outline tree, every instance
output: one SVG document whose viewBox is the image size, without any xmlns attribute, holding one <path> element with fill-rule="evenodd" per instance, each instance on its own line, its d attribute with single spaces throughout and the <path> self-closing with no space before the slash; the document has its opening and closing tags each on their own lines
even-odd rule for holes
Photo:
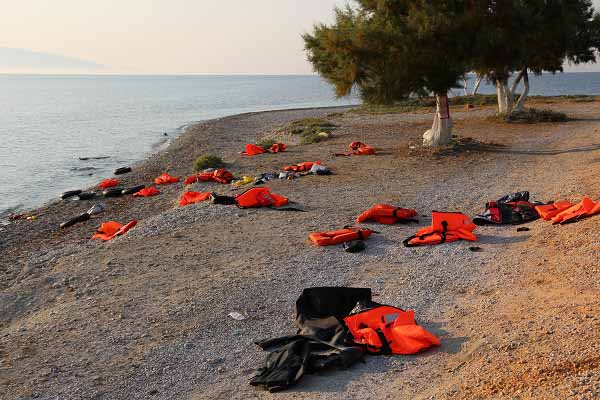
<svg viewBox="0 0 600 400">
<path fill-rule="evenodd" d="M 349 6 L 335 9 L 335 21 L 332 25 L 316 24 L 312 33 L 303 35 L 308 58 L 317 72 L 335 87 L 338 96 L 348 95 L 355 87 L 364 101 L 370 103 L 394 103 L 416 93 L 434 93 L 436 100 L 436 110 L 432 127 L 424 135 L 423 144 L 427 146 L 446 145 L 452 140 L 452 122 L 449 112 L 447 94 L 450 89 L 460 87 L 458 83 L 465 75 L 473 46 L 478 12 L 484 2 L 471 0 L 356 0 L 354 9 Z"/>
<path fill-rule="evenodd" d="M 566 60 L 572 63 L 595 62 L 596 36 L 598 17 L 594 18 L 592 3 L 588 0 L 491 0 L 481 17 L 477 39 L 473 54 L 472 68 L 479 71 L 487 71 L 487 78 L 495 83 L 497 89 L 499 113 L 509 114 L 515 109 L 523 108 L 529 92 L 529 71 L 537 75 L 543 72 L 560 73 Z M 515 104 L 514 98 L 517 87 L 522 80 L 525 89 Z M 518 72 L 511 87 L 508 86 L 508 79 L 514 72 Z"/>
</svg>

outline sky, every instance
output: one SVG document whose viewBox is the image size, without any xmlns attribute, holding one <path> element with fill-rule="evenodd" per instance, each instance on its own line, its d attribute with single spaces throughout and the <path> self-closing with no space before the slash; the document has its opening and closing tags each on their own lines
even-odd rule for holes
<svg viewBox="0 0 600 400">
<path fill-rule="evenodd" d="M 171 74 L 305 74 L 313 72 L 303 50 L 301 33 L 310 31 L 315 22 L 331 22 L 333 15 L 333 6 L 346 4 L 343 0 L 107 0 L 98 1 L 66 0 L 0 0 L 3 10 L 0 14 L 0 48 L 24 49 L 93 62 L 107 67 L 105 71 L 110 73 Z M 4 72 L 29 72 L 12 65 L 10 71 L 4 65 Z"/>
<path fill-rule="evenodd" d="M 316 22 L 332 22 L 334 5 L 344 5 L 346 0 L 107 0 L 100 1 L 69 0 L 0 0 L 0 49 L 8 47 L 11 51 L 0 52 L 0 72 L 60 72 L 65 60 L 73 60 L 73 68 L 88 69 L 91 62 L 101 65 L 100 72 L 107 73 L 157 74 L 305 74 L 313 73 L 303 50 L 301 33 L 308 32 Z M 3 56 L 6 61 L 16 48 L 61 56 L 60 63 L 45 64 L 47 57 L 38 57 L 37 68 L 1 62 Z M 577 70 L 600 70 L 600 65 L 578 67 Z M 44 71 L 44 65 L 53 65 L 53 70 Z M 595 6 L 600 9 L 600 0 L 594 0 Z M 87 62 L 77 65 L 78 60 Z"/>
</svg>

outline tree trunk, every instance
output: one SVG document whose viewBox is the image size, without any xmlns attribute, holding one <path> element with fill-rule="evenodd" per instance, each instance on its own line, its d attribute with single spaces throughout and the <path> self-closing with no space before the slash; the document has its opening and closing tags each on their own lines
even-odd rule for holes
<svg viewBox="0 0 600 400">
<path fill-rule="evenodd" d="M 496 83 L 497 92 L 498 100 L 498 110 L 499 114 L 503 114 L 508 115 L 512 112 L 513 108 L 513 97 L 508 87 L 508 80 L 497 80 Z"/>
<path fill-rule="evenodd" d="M 528 74 L 527 69 L 523 69 L 523 79 L 524 89 L 515 106 L 515 110 L 520 111 L 524 109 L 526 99 L 527 99 L 529 92 L 530 88 Z"/>
<path fill-rule="evenodd" d="M 423 136 L 423 146 L 430 147 L 441 146 L 449 144 L 452 139 L 452 122 L 449 109 L 447 93 L 442 94 L 436 94 L 436 110 L 432 127 L 431 129 L 426 131 Z"/>
<path fill-rule="evenodd" d="M 477 94 L 478 90 L 483 79 L 483 76 L 478 74 L 472 90 L 471 95 L 473 96 Z"/>
<path fill-rule="evenodd" d="M 511 87 L 510 91 L 514 99 L 514 95 L 518 86 L 518 85 L 523 77 L 524 73 L 526 72 L 526 68 L 519 71 L 519 73 L 515 78 Z"/>
</svg>

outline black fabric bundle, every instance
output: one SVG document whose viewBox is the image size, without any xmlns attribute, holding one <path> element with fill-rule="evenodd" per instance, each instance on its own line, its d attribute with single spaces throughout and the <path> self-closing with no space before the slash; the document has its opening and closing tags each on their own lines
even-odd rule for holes
<svg viewBox="0 0 600 400">
<path fill-rule="evenodd" d="M 296 302 L 296 323 L 299 331 L 294 335 L 256 342 L 262 349 L 268 352 L 264 365 L 250 381 L 251 385 L 263 387 L 271 392 L 283 390 L 296 383 L 306 374 L 314 373 L 325 368 L 347 368 L 362 358 L 365 353 L 364 348 L 346 345 L 348 334 L 342 322 L 343 317 L 348 316 L 357 304 L 371 304 L 371 289 L 365 288 L 321 287 L 305 289 Z"/>
<path fill-rule="evenodd" d="M 528 191 L 523 191 L 504 196 L 496 201 L 488 202 L 484 213 L 473 218 L 473 222 L 477 225 L 521 224 L 535 220 L 539 218 L 539 213 L 535 210 L 535 206 L 542 203 L 533 203 L 529 202 L 530 195 Z"/>
</svg>

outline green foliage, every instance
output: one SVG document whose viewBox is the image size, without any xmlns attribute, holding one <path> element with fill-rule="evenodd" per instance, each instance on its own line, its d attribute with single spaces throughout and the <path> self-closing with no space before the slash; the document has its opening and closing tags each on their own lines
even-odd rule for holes
<svg viewBox="0 0 600 400">
<path fill-rule="evenodd" d="M 375 115 L 379 114 L 406 113 L 424 110 L 429 110 L 437 105 L 434 97 L 423 97 L 421 98 L 416 98 L 399 101 L 392 105 L 364 104 L 359 107 L 349 110 L 349 113 L 362 114 L 370 114 Z M 495 95 L 476 95 L 472 96 L 460 96 L 449 98 L 449 105 L 456 106 L 469 104 L 477 106 L 492 105 L 497 104 L 497 99 Z"/>
<path fill-rule="evenodd" d="M 331 25 L 320 24 L 314 27 L 314 32 L 303 36 L 308 57 L 315 70 L 335 87 L 338 96 L 349 95 L 355 87 L 366 103 L 391 105 L 400 100 L 405 100 L 412 94 L 434 93 L 444 95 L 450 89 L 457 86 L 457 82 L 467 70 L 468 55 L 473 44 L 475 28 L 471 0 L 412 0 L 408 1 L 386 0 L 358 0 L 356 8 L 335 9 L 335 23 Z"/>
<path fill-rule="evenodd" d="M 308 132 L 304 134 L 303 133 L 300 140 L 300 144 L 303 145 L 315 143 L 323 141 L 329 138 L 327 137 L 329 136 L 320 135 L 319 133 L 315 132 Z"/>
<path fill-rule="evenodd" d="M 207 154 L 201 156 L 197 158 L 194 164 L 194 171 L 199 172 L 205 169 L 210 168 L 222 168 L 225 164 L 221 157 L 216 156 L 212 154 Z"/>
<path fill-rule="evenodd" d="M 259 141 L 255 144 L 265 149 L 268 149 L 277 142 L 276 140 L 267 138 Z"/>
<path fill-rule="evenodd" d="M 544 71 L 553 72 L 561 72 L 565 61 L 576 63 L 595 61 L 594 49 L 598 47 L 598 29 L 600 18 L 594 18 L 592 3 L 588 0 L 550 1 L 544 0 L 508 0 L 504 1 L 480 1 L 480 8 L 477 12 L 478 24 L 477 39 L 471 57 L 471 68 L 486 75 L 492 81 L 506 81 L 512 72 L 529 68 L 534 74 L 540 74 Z"/>
<path fill-rule="evenodd" d="M 506 122 L 519 123 L 530 123 L 553 122 L 565 122 L 569 120 L 566 114 L 561 112 L 557 112 L 550 110 L 542 110 L 531 108 L 518 111 L 513 111 L 510 115 L 506 117 Z"/>
<path fill-rule="evenodd" d="M 328 121 L 320 118 L 306 118 L 291 122 L 284 130 L 288 133 L 301 136 L 300 144 L 307 144 L 319 142 L 325 140 L 329 137 L 328 133 L 331 133 L 336 126 Z"/>
</svg>

